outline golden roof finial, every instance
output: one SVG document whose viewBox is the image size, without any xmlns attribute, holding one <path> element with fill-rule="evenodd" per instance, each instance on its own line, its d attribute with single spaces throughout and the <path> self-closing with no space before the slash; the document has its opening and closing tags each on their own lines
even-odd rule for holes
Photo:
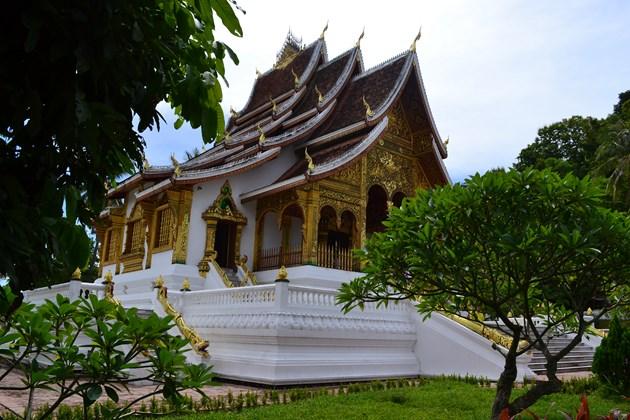
<svg viewBox="0 0 630 420">
<path fill-rule="evenodd" d="M 181 170 L 180 165 L 177 159 L 176 158 L 174 153 L 172 153 L 170 157 L 172 164 L 174 168 L 174 175 L 175 177 L 179 177 L 181 174 Z"/>
<path fill-rule="evenodd" d="M 162 275 L 159 275 L 153 283 L 154 284 L 154 288 L 163 288 L 165 283 L 163 278 Z"/>
<path fill-rule="evenodd" d="M 81 278 L 81 271 L 79 267 L 77 267 L 72 274 L 71 277 L 72 280 L 80 280 Z"/>
<path fill-rule="evenodd" d="M 230 133 L 226 131 L 225 133 L 224 140 L 229 143 L 232 139 Z"/>
<path fill-rule="evenodd" d="M 412 43 L 409 50 L 413 52 L 417 51 L 416 50 L 416 45 L 417 41 L 421 38 L 421 25 L 418 33 Z"/>
<path fill-rule="evenodd" d="M 262 74 L 261 73 L 258 69 L 257 67 L 256 69 L 256 77 L 259 78 L 260 78 Z"/>
<path fill-rule="evenodd" d="M 307 148 L 306 147 L 304 151 L 305 155 L 305 158 L 307 162 L 307 174 L 311 174 L 315 168 L 315 165 L 312 158 L 309 154 L 307 150 Z"/>
<path fill-rule="evenodd" d="M 259 138 L 259 144 L 261 145 L 265 142 L 266 138 L 264 132 L 261 127 L 260 124 L 257 124 L 257 129 L 260 135 Z"/>
<path fill-rule="evenodd" d="M 282 265 L 279 270 L 278 272 L 276 281 L 288 281 L 288 273 L 286 267 L 283 265 Z"/>
<path fill-rule="evenodd" d="M 370 106 L 366 100 L 365 96 L 362 97 L 363 104 L 366 110 L 366 118 L 368 117 L 372 117 L 374 114 Z"/>
<path fill-rule="evenodd" d="M 145 155 L 143 158 L 143 171 L 146 171 L 150 166 L 150 164 Z"/>
<path fill-rule="evenodd" d="M 450 136 L 447 136 L 446 140 L 444 141 L 444 145 L 447 146 L 448 146 L 450 140 Z"/>
<path fill-rule="evenodd" d="M 232 106 L 230 106 L 230 114 L 232 118 L 233 119 L 239 118 L 238 117 L 238 112 L 234 110 Z"/>
<path fill-rule="evenodd" d="M 191 290 L 191 286 L 190 282 L 188 278 L 184 278 L 183 283 L 182 281 L 181 291 L 189 291 Z"/>
<path fill-rule="evenodd" d="M 586 312 L 587 315 L 590 316 L 593 314 L 593 311 L 591 307 L 589 307 Z"/>
<path fill-rule="evenodd" d="M 297 91 L 300 81 L 298 76 L 296 73 L 293 68 L 291 68 L 291 72 L 294 78 L 294 87 Z"/>
<path fill-rule="evenodd" d="M 275 100 L 269 94 L 269 99 L 272 104 L 272 113 L 275 113 L 277 109 L 277 105 Z"/>
<path fill-rule="evenodd" d="M 320 35 L 320 39 L 323 39 L 328 28 L 328 20 Z"/>
<path fill-rule="evenodd" d="M 318 105 L 320 105 L 322 104 L 324 100 L 323 96 L 321 92 L 318 88 L 316 84 L 315 87 L 315 91 L 318 96 Z"/>
<path fill-rule="evenodd" d="M 107 271 L 105 275 L 104 274 L 104 279 L 103 283 L 106 284 L 112 283 L 113 279 L 113 275 L 112 275 L 111 271 Z"/>
<path fill-rule="evenodd" d="M 365 34 L 365 27 L 364 27 L 362 32 L 359 37 L 355 45 L 356 48 L 360 47 L 361 40 L 362 40 Z"/>
</svg>

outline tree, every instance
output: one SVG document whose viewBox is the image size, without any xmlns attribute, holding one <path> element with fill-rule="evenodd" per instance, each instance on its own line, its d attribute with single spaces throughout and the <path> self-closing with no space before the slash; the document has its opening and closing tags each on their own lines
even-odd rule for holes
<svg viewBox="0 0 630 420">
<path fill-rule="evenodd" d="M 203 395 L 201 388 L 211 383 L 212 377 L 209 366 L 186 364 L 185 352 L 188 342 L 180 337 L 168 335 L 168 331 L 175 327 L 172 317 L 161 318 L 154 314 L 145 317 L 139 315 L 136 309 L 126 309 L 106 299 L 99 300 L 93 295 L 73 302 L 61 295 L 37 307 L 31 304 L 23 304 L 0 329 L 0 357 L 4 368 L 0 375 L 0 390 L 23 392 L 27 399 L 23 416 L 13 412 L 16 417 L 28 420 L 35 418 L 33 403 L 37 392 L 41 390 L 53 391 L 56 395 L 49 397 L 48 406 L 37 412 L 37 419 L 50 418 L 62 403 L 74 395 L 82 397 L 84 418 L 87 418 L 88 408 L 102 395 L 118 404 L 120 390 L 134 383 L 149 381 L 156 385 L 154 390 L 120 406 L 111 412 L 108 417 L 114 419 L 128 416 L 133 404 L 155 395 L 161 395 L 177 406 L 182 400 L 181 390 L 192 389 Z M 21 385 L 4 382 L 12 371 L 20 377 Z"/>
<path fill-rule="evenodd" d="M 232 7 L 233 0 L 140 0 L 131 2 L 123 0 L 52 0 L 41 2 L 11 2 L 0 17 L 5 36 L 0 45 L 0 140 L 0 276 L 7 276 L 16 291 L 43 283 L 65 280 L 76 267 L 85 267 L 90 250 L 85 228 L 105 205 L 106 181 L 113 183 L 121 175 L 142 167 L 144 143 L 141 133 L 147 129 L 159 129 L 161 116 L 155 108 L 160 101 L 167 100 L 179 116 L 176 127 L 188 120 L 193 128 L 200 127 L 204 141 L 221 140 L 224 123 L 220 103 L 222 95 L 219 79 L 224 77 L 224 60 L 227 53 L 235 63 L 238 59 L 229 47 L 214 38 L 217 16 L 232 35 L 241 36 L 242 30 Z"/>
<path fill-rule="evenodd" d="M 630 395 L 630 328 L 624 328 L 616 315 L 611 322 L 608 335 L 602 341 L 595 353 L 593 361 L 593 371 L 600 379 L 605 384 L 609 386 L 617 392 L 623 395 Z"/>
<path fill-rule="evenodd" d="M 599 124 L 598 120 L 590 117 L 573 116 L 572 117 L 539 129 L 538 134 L 534 142 L 521 151 L 514 166 L 517 169 L 522 170 L 528 167 L 533 167 L 539 169 L 550 168 L 562 174 L 571 172 L 580 177 L 587 175 L 592 167 L 592 161 L 599 144 L 596 134 Z"/>
<path fill-rule="evenodd" d="M 630 97 L 622 104 L 623 94 L 620 94 L 620 102 L 615 108 L 615 112 L 608 117 L 601 134 L 602 141 L 595 158 L 594 174 L 608 177 L 608 188 L 615 203 L 622 209 L 630 209 Z M 630 91 L 624 93 L 630 96 Z"/>
<path fill-rule="evenodd" d="M 492 414 L 493 419 L 506 407 L 512 415 L 531 405 L 542 396 L 559 390 L 562 384 L 556 375 L 558 361 L 579 343 L 588 326 L 610 310 L 630 302 L 630 216 L 604 208 L 604 189 L 587 178 L 580 179 L 572 175 L 562 177 L 550 171 L 527 170 L 522 173 L 512 170 L 508 172 L 496 171 L 470 177 L 465 183 L 419 191 L 415 197 L 404 201 L 400 209 L 392 208 L 384 232 L 372 236 L 360 254 L 365 264 L 365 275 L 341 287 L 338 299 L 346 311 L 369 302 L 387 303 L 394 300 L 409 299 L 418 300 L 418 310 L 425 315 L 437 311 L 453 314 L 469 314 L 471 321 L 480 322 L 475 313 L 483 314 L 509 332 L 512 339 L 508 348 L 494 346 L 505 358 L 504 369 L 499 379 Z M 511 402 L 511 391 L 517 375 L 516 358 L 532 348 L 540 350 L 545 356 L 548 381 L 539 383 Z M 556 353 L 550 351 L 546 343 L 549 335 L 574 332 L 575 336 L 566 347 Z M 594 297 L 606 296 L 600 313 L 593 319 L 583 317 Z M 543 332 L 536 329 L 534 320 L 539 315 L 547 321 Z"/>
</svg>

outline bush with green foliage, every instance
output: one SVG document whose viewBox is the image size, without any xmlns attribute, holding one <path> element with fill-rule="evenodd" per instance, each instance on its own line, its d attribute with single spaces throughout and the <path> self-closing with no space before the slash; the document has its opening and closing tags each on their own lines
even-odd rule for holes
<svg viewBox="0 0 630 420">
<path fill-rule="evenodd" d="M 24 392 L 27 397 L 24 413 L 12 413 L 25 420 L 49 418 L 61 404 L 73 395 L 82 397 L 82 410 L 86 418 L 91 407 L 102 395 L 115 403 L 119 403 L 119 392 L 133 383 L 149 381 L 157 385 L 153 391 L 125 404 L 112 408 L 101 406 L 109 418 L 117 418 L 126 414 L 134 404 L 155 395 L 161 395 L 175 406 L 185 403 L 181 390 L 192 389 L 204 395 L 200 388 L 211 383 L 212 375 L 208 366 L 186 364 L 187 341 L 167 332 L 175 326 L 171 317 L 161 318 L 154 314 L 141 317 L 136 309 L 126 309 L 108 300 L 98 300 L 95 295 L 72 302 L 59 294 L 55 299 L 38 306 L 23 304 L 0 328 L 0 357 L 5 368 L 0 375 L 0 390 Z M 54 395 L 45 409 L 34 411 L 33 403 L 36 393 L 43 390 L 53 391 Z M 12 372 L 20 377 L 22 385 L 2 383 Z"/>
<path fill-rule="evenodd" d="M 592 370 L 602 382 L 617 392 L 630 397 L 630 328 L 624 328 L 618 318 L 614 317 L 610 325 L 608 336 L 604 338 L 595 353 L 593 361 Z"/>
</svg>

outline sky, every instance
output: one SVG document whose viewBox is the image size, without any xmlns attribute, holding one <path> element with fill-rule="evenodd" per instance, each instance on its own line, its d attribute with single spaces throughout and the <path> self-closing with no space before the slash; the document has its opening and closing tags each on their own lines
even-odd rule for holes
<svg viewBox="0 0 630 420">
<path fill-rule="evenodd" d="M 247 14 L 238 14 L 245 35 L 239 39 L 220 29 L 216 37 L 231 46 L 239 56 L 240 65 L 226 65 L 226 75 L 230 85 L 224 89 L 223 109 L 227 117 L 230 105 L 239 110 L 246 103 L 258 68 L 262 73 L 271 67 L 289 29 L 307 44 L 316 39 L 328 21 L 329 27 L 325 35 L 329 59 L 351 48 L 364 28 L 366 32 L 361 44 L 365 68 L 370 68 L 407 49 L 421 26 L 422 34 L 417 50 L 428 99 L 441 137 L 450 139 L 445 164 L 453 181 L 463 181 L 467 176 L 493 168 L 510 166 L 522 148 L 534 141 L 538 128 L 574 115 L 586 115 L 602 118 L 610 113 L 619 93 L 630 89 L 630 1 L 567 0 L 563 1 L 462 0 L 404 1 L 389 0 L 385 2 L 312 0 L 275 1 L 237 0 Z M 144 132 L 150 164 L 168 164 L 171 152 L 181 159 L 185 151 L 202 147 L 201 132 L 185 125 L 177 131 L 173 126 L 175 119 L 168 105 L 164 103 L 158 106 L 166 121 L 160 131 Z"/>
</svg>

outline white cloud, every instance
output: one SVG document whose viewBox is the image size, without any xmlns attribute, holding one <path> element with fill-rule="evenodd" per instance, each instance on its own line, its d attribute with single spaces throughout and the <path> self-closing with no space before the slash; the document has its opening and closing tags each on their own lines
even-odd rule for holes
<svg viewBox="0 0 630 420">
<path fill-rule="evenodd" d="M 325 34 L 330 58 L 353 46 L 365 25 L 366 34 L 361 46 L 366 67 L 370 67 L 408 48 L 420 25 L 424 31 L 418 50 L 425 85 L 438 128 L 444 137 L 450 136 L 449 155 L 446 164 L 454 180 L 461 180 L 467 175 L 494 167 L 511 165 L 521 148 L 534 139 L 537 129 L 546 124 L 577 114 L 602 117 L 610 112 L 619 92 L 630 88 L 630 3 L 588 0 L 565 2 L 531 1 L 397 1 L 379 2 L 327 0 L 317 1 L 251 1 L 240 0 L 239 4 L 248 12 L 240 18 L 245 34 L 241 40 L 220 31 L 218 35 L 237 51 L 242 63 L 238 66 L 228 65 L 226 71 L 230 87 L 224 90 L 224 110 L 231 105 L 238 110 L 247 101 L 257 68 L 263 71 L 271 67 L 289 28 L 307 43 L 316 39 L 328 20 L 330 30 Z M 159 108 L 168 119 L 170 126 L 146 135 L 151 163 L 167 162 L 170 152 L 175 151 L 180 157 L 185 150 L 201 145 L 200 133 L 186 126 L 178 131 L 172 129 L 173 118 L 167 108 Z"/>
</svg>

